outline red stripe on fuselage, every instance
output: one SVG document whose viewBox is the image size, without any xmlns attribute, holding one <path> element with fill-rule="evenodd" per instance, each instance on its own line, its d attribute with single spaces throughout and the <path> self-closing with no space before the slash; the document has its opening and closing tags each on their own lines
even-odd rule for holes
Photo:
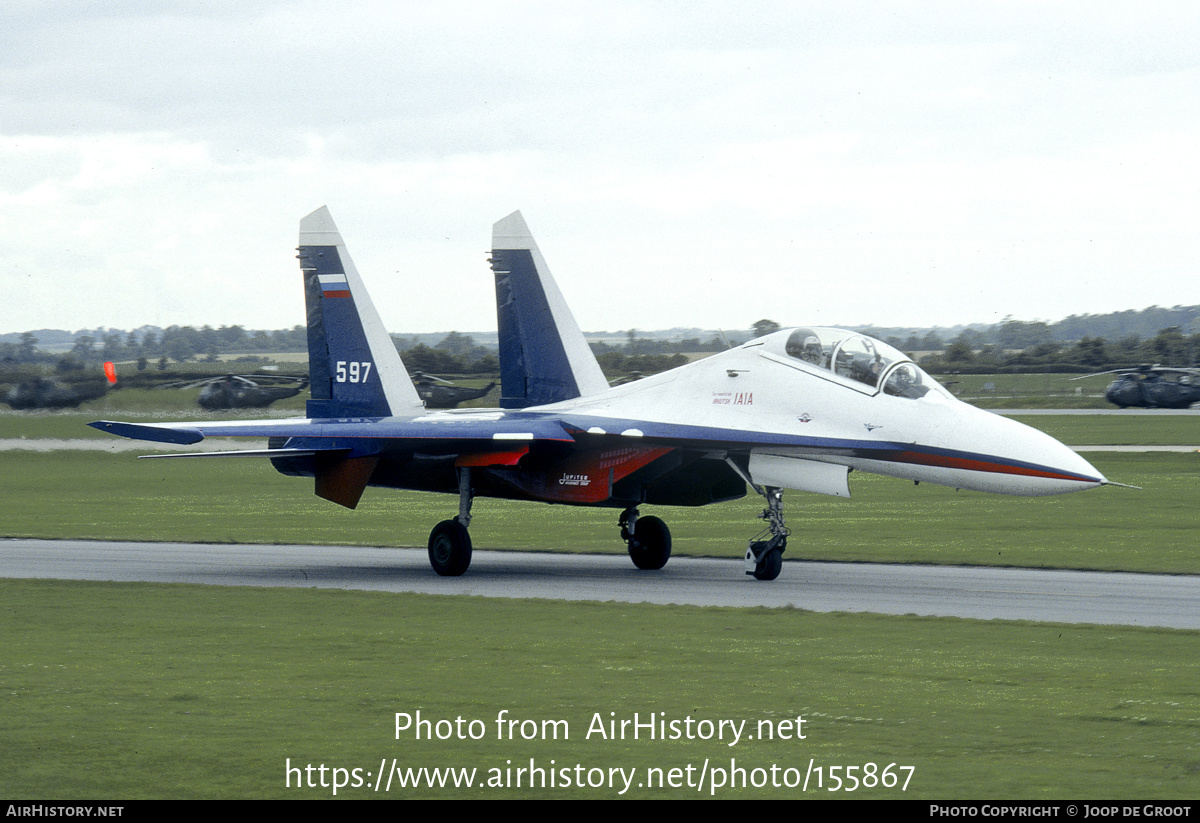
<svg viewBox="0 0 1200 823">
<path fill-rule="evenodd" d="M 975 471 L 1084 482 L 1100 482 L 1096 479 L 1074 474 L 1069 474 L 1031 467 L 1009 465 L 982 460 L 954 457 L 910 451 L 900 451 L 892 458 L 895 462 L 899 462 L 947 468 Z"/>
<path fill-rule="evenodd" d="M 487 469 L 498 477 L 522 490 L 534 499 L 549 502 L 581 504 L 599 504 L 609 499 L 613 484 L 672 451 L 670 447 L 627 446 L 573 454 L 560 458 L 535 460 L 517 470 L 499 467 Z"/>
<path fill-rule="evenodd" d="M 513 466 L 517 464 L 521 458 L 530 451 L 529 446 L 522 446 L 518 448 L 509 450 L 460 454 L 455 461 L 455 467 Z"/>
</svg>

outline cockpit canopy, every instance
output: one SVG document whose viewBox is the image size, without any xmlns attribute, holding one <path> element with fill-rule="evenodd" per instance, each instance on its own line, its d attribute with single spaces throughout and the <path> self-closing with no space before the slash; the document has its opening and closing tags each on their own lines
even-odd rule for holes
<svg viewBox="0 0 1200 823">
<path fill-rule="evenodd" d="M 797 328 L 786 338 L 785 351 L 788 356 L 817 368 L 829 371 L 848 381 L 856 388 L 873 394 L 881 389 L 886 395 L 909 398 L 920 398 L 932 391 L 947 397 L 948 393 L 903 353 L 889 345 L 873 338 L 847 330 L 830 328 Z"/>
</svg>

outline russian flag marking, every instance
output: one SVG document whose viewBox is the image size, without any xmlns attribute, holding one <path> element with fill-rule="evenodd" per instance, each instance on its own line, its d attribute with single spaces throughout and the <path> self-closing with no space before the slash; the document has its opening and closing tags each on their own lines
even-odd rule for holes
<svg viewBox="0 0 1200 823">
<path fill-rule="evenodd" d="M 328 274 L 326 275 L 319 275 L 318 278 L 321 288 L 323 297 L 328 298 L 348 298 L 350 293 L 347 287 L 347 282 L 345 274 Z"/>
</svg>

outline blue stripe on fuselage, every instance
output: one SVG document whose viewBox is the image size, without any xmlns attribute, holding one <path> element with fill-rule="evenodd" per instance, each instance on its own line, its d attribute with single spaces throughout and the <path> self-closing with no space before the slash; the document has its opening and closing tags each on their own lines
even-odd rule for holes
<svg viewBox="0 0 1200 823">
<path fill-rule="evenodd" d="M 781 447 L 811 451 L 813 455 L 855 457 L 893 463 L 916 464 L 994 473 L 1034 476 L 1052 476 L 1056 478 L 1098 483 L 1101 479 L 1062 470 L 1054 467 L 979 453 L 905 443 L 814 437 L 778 433 L 603 418 L 569 414 L 557 415 L 577 437 L 600 430 L 610 436 L 620 436 L 625 442 L 659 443 L 683 447 L 722 450 Z M 635 429 L 640 435 L 623 434 Z"/>
</svg>

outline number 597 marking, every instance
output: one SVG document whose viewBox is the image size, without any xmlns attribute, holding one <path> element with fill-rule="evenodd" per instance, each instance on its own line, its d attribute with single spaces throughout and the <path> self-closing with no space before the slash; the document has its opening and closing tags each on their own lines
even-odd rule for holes
<svg viewBox="0 0 1200 823">
<path fill-rule="evenodd" d="M 339 383 L 366 383 L 372 364 L 369 360 L 364 362 L 350 361 L 336 361 L 336 368 L 335 381 Z"/>
</svg>

